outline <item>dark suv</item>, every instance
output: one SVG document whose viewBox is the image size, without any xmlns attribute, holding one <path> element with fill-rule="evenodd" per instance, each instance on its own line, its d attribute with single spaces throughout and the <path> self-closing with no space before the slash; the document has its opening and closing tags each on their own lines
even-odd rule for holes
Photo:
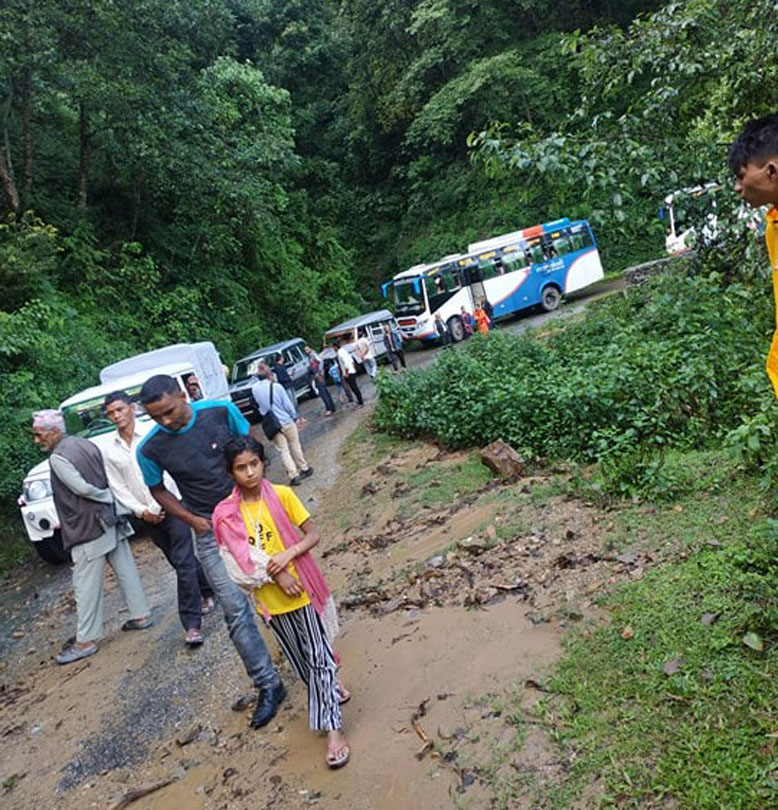
<svg viewBox="0 0 778 810">
<path fill-rule="evenodd" d="M 308 360 L 303 350 L 305 343 L 301 338 L 295 338 L 256 350 L 249 355 L 237 361 L 233 368 L 230 387 L 230 397 L 250 423 L 259 423 L 260 417 L 251 393 L 251 388 L 257 380 L 255 374 L 257 363 L 262 362 L 273 365 L 276 357 L 280 352 L 283 356 L 285 366 L 294 383 L 298 400 L 304 396 L 312 394 L 310 382 Z"/>
</svg>

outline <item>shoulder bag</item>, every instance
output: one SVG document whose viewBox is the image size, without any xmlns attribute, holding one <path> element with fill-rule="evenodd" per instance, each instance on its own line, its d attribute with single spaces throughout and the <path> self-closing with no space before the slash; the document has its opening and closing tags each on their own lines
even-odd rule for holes
<svg viewBox="0 0 778 810">
<path fill-rule="evenodd" d="M 267 412 L 263 413 L 261 419 L 261 427 L 267 439 L 272 440 L 281 430 L 281 424 L 278 418 L 273 411 L 273 384 L 271 381 L 270 386 L 270 406 Z"/>
</svg>

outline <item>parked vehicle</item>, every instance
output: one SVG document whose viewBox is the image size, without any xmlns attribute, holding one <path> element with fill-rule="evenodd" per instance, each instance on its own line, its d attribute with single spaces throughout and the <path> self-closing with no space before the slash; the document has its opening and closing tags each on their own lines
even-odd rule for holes
<svg viewBox="0 0 778 810">
<path fill-rule="evenodd" d="M 321 356 L 325 361 L 333 359 L 332 344 L 335 339 L 340 339 L 342 346 L 346 348 L 353 357 L 356 364 L 360 370 L 362 365 L 356 353 L 356 343 L 360 330 L 365 329 L 375 357 L 378 363 L 386 359 L 386 350 L 383 338 L 383 324 L 397 325 L 394 316 L 389 310 L 383 309 L 355 317 L 333 327 L 326 332 L 323 339 L 324 349 Z"/>
<path fill-rule="evenodd" d="M 100 373 L 100 384 L 73 395 L 60 404 L 68 434 L 88 438 L 100 446 L 111 438 L 115 428 L 104 414 L 103 401 L 107 394 L 117 390 L 125 390 L 134 401 L 138 418 L 145 421 L 149 418 L 137 400 L 142 384 L 153 374 L 168 374 L 176 378 L 183 391 L 187 392 L 187 383 L 196 376 L 202 396 L 211 399 L 228 399 L 228 384 L 218 352 L 211 342 L 193 344 L 178 344 L 131 357 L 106 367 Z M 47 458 L 33 467 L 24 478 L 21 496 L 18 501 L 26 531 L 40 557 L 50 563 L 68 562 L 69 556 L 63 549 L 59 529 L 60 523 L 52 497 L 49 463 Z"/>
<path fill-rule="evenodd" d="M 481 298 L 487 298 L 497 319 L 539 304 L 547 312 L 557 308 L 564 294 L 580 289 L 603 278 L 603 270 L 594 236 L 587 220 L 573 221 L 565 218 L 505 234 L 469 245 L 466 253 L 447 256 L 433 263 L 417 265 L 398 274 L 381 288 L 386 297 L 392 289 L 398 322 L 404 338 L 432 342 L 439 340 L 434 325 L 435 315 L 440 314 L 455 342 L 464 339 L 464 328 L 460 314 L 462 306 L 470 315 Z"/>
<path fill-rule="evenodd" d="M 233 401 L 250 422 L 257 423 L 261 420 L 251 393 L 251 388 L 256 381 L 256 370 L 259 363 L 264 362 L 271 366 L 280 352 L 284 357 L 284 365 L 293 381 L 296 395 L 298 400 L 306 395 L 313 396 L 308 370 L 308 360 L 304 352 L 305 341 L 298 337 L 271 345 L 257 350 L 236 362 L 233 368 L 229 392 Z"/>
</svg>

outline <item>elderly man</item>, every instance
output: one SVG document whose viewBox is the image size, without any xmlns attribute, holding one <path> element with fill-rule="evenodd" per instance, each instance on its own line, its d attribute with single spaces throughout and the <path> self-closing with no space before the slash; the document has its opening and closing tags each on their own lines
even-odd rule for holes
<svg viewBox="0 0 778 810">
<path fill-rule="evenodd" d="M 301 479 L 313 475 L 313 469 L 304 458 L 297 429 L 295 411 L 285 389 L 279 384 L 272 381 L 272 373 L 270 367 L 261 362 L 257 368 L 258 382 L 253 385 L 251 391 L 259 412 L 263 416 L 272 410 L 280 424 L 280 430 L 270 439 L 281 456 L 282 462 L 289 477 L 291 486 L 300 485 Z"/>
<path fill-rule="evenodd" d="M 210 612 L 214 609 L 213 593 L 194 552 L 191 531 L 183 521 L 165 513 L 145 485 L 136 457 L 137 447 L 153 424 L 137 422 L 131 399 L 125 391 L 115 391 L 105 396 L 104 407 L 106 415 L 117 428 L 112 440 L 102 449 L 108 482 L 115 495 L 132 513 L 130 520 L 136 533 L 149 537 L 162 552 L 176 573 L 179 617 L 185 631 L 184 643 L 191 648 L 201 646 L 204 640 L 201 628 L 202 614 Z M 167 487 L 177 495 L 175 484 L 170 480 Z"/>
<path fill-rule="evenodd" d="M 112 568 L 131 618 L 122 625 L 122 630 L 142 630 L 151 626 L 150 611 L 125 532 L 119 526 L 114 496 L 109 488 L 101 454 L 98 448 L 88 440 L 66 435 L 64 417 L 59 410 L 45 410 L 34 413 L 32 430 L 35 443 L 50 456 L 51 483 L 55 505 L 60 518 L 63 547 L 71 550 L 73 563 L 72 576 L 77 612 L 77 629 L 75 642 L 56 656 L 57 664 L 67 664 L 92 655 L 98 651 L 96 642 L 103 636 L 103 573 L 106 560 Z"/>
</svg>

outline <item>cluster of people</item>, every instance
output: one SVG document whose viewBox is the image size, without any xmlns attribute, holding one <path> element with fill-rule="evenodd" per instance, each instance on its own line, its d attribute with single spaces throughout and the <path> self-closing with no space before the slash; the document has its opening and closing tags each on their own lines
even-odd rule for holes
<svg viewBox="0 0 778 810">
<path fill-rule="evenodd" d="M 150 536 L 174 567 L 177 576 L 178 610 L 188 647 L 202 646 L 201 616 L 221 604 L 231 640 L 259 694 L 250 724 L 257 729 L 268 724 L 287 695 L 254 618 L 259 611 L 297 674 L 307 685 L 310 727 L 327 733 L 326 763 L 333 769 L 346 764 L 350 756 L 340 706 L 351 697 L 337 675 L 338 661 L 332 645 L 338 628 L 332 595 L 311 553 L 319 538 L 308 512 L 290 487 L 271 484 L 265 476 L 267 465 L 264 447 L 249 435 L 249 424 L 232 402 L 203 399 L 191 401 L 173 376 L 154 375 L 143 384 L 138 398 L 153 422 L 138 421 L 133 400 L 120 390 L 106 396 L 103 409 L 117 430 L 104 453 L 90 440 L 67 435 L 63 413 L 55 409 L 35 412 L 31 429 L 35 443 L 49 454 L 53 497 L 60 518 L 63 546 L 71 552 L 77 619 L 76 640 L 57 655 L 57 663 L 65 665 L 96 654 L 103 631 L 103 574 L 106 561 L 112 567 L 130 618 L 121 627 L 128 632 L 152 627 L 151 612 L 128 541 L 134 529 Z M 269 396 L 275 385 L 266 378 L 256 384 L 258 398 Z M 283 431 L 296 462 L 289 429 Z M 301 458 L 302 476 L 313 471 Z M 289 400 L 280 384 L 278 394 Z"/>
<path fill-rule="evenodd" d="M 485 296 L 477 301 L 472 314 L 468 312 L 464 305 L 460 308 L 459 317 L 463 327 L 463 337 L 468 338 L 477 332 L 483 334 L 489 332 L 493 327 L 493 307 Z M 439 340 L 443 346 L 449 346 L 455 341 L 448 324 L 443 319 L 439 312 L 434 315 L 434 327 Z"/>
</svg>

